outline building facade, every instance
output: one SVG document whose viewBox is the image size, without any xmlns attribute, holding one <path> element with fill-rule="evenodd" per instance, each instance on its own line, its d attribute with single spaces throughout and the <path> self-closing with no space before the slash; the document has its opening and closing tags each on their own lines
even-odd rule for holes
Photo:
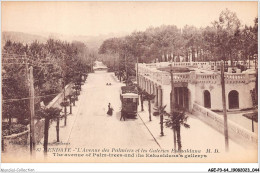
<svg viewBox="0 0 260 173">
<path fill-rule="evenodd" d="M 137 79 L 140 87 L 149 93 L 155 95 L 154 106 L 167 105 L 166 110 L 168 113 L 170 110 L 171 76 L 169 71 L 163 71 L 162 68 L 177 67 L 188 67 L 189 72 L 173 73 L 174 92 L 176 104 L 184 108 L 189 111 L 192 111 L 194 102 L 195 103 L 212 110 L 223 110 L 222 99 L 222 94 L 220 72 L 218 69 L 221 62 L 161 62 L 159 63 L 146 64 L 142 63 L 138 63 L 138 72 Z M 247 109 L 253 107 L 251 92 L 255 88 L 256 78 L 256 72 L 253 68 L 242 72 L 238 69 L 234 74 L 229 68 L 227 73 L 225 71 L 225 84 L 226 106 L 228 111 Z"/>
</svg>

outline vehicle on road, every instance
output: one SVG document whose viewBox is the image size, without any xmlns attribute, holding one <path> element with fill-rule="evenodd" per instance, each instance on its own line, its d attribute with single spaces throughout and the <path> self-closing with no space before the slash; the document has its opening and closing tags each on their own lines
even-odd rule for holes
<svg viewBox="0 0 260 173">
<path fill-rule="evenodd" d="M 138 92 L 135 86 L 124 86 L 120 88 L 122 89 L 121 90 L 120 99 L 122 104 L 121 115 L 127 118 L 135 118 L 137 114 L 138 106 Z"/>
</svg>

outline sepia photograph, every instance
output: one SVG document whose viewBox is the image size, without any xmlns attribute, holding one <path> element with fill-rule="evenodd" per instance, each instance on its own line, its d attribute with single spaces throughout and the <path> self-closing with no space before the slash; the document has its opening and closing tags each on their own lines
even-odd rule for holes
<svg viewBox="0 0 260 173">
<path fill-rule="evenodd" d="M 1 8 L 1 163 L 8 163 L 258 163 L 258 1 L 253 1 L 164 1 L 81 1 L 77 2 L 61 1 L 1 1 Z M 259 172 L 259 168 L 247 171 Z"/>
</svg>

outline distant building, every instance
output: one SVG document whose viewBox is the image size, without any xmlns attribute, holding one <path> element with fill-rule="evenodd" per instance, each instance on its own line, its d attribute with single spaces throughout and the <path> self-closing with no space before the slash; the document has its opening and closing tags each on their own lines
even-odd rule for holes
<svg viewBox="0 0 260 173">
<path fill-rule="evenodd" d="M 94 63 L 93 70 L 96 71 L 107 71 L 108 67 L 107 69 L 107 66 L 104 65 L 103 62 L 99 61 L 95 61 Z"/>
</svg>

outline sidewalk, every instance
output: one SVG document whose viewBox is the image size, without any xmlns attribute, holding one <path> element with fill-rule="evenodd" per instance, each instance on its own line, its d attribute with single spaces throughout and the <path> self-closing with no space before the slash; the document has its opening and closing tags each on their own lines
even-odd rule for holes
<svg viewBox="0 0 260 173">
<path fill-rule="evenodd" d="M 67 122 L 65 127 L 64 124 L 64 119 L 63 117 L 60 121 L 59 138 L 60 142 L 57 142 L 56 130 L 56 126 L 57 122 L 55 121 L 51 122 L 49 129 L 48 144 L 48 149 L 49 147 L 62 148 L 66 148 L 67 145 L 69 145 L 68 141 L 72 130 L 74 126 L 74 122 L 76 121 L 78 114 L 78 110 L 79 112 L 82 103 L 80 100 L 84 98 L 84 93 L 86 92 L 85 87 L 87 83 L 86 82 L 83 86 L 82 84 L 82 91 L 81 89 L 80 94 L 78 97 L 78 101 L 75 102 L 75 106 L 72 106 L 72 114 L 69 114 L 71 108 L 67 107 Z M 39 149 L 42 151 L 36 152 L 36 158 L 42 160 L 44 160 L 44 150 L 43 146 L 44 138 L 42 138 L 40 143 L 36 145 L 36 150 Z"/>
<path fill-rule="evenodd" d="M 250 131 L 252 131 L 252 120 L 247 118 L 248 117 L 243 116 L 243 114 L 250 114 L 254 113 L 254 110 L 239 110 L 237 111 L 227 112 L 227 116 L 228 120 L 232 121 L 238 124 L 246 129 Z M 253 121 L 254 127 L 254 133 L 258 134 L 258 122 Z M 223 112 L 214 112 L 221 116 L 223 116 Z"/>
<path fill-rule="evenodd" d="M 209 126 L 202 122 L 193 115 L 189 113 L 185 113 L 188 117 L 187 123 L 190 125 L 190 128 L 185 128 L 181 125 L 181 137 L 182 149 L 205 150 L 208 148 L 215 148 L 222 152 L 225 152 L 225 147 L 224 136 L 220 133 Z M 149 121 L 149 116 L 147 102 L 146 100 L 144 103 L 144 111 L 141 111 L 141 105 L 139 105 L 138 113 L 139 117 L 143 122 L 150 132 L 154 139 L 162 149 L 170 149 L 168 148 L 174 149 L 173 132 L 172 128 L 167 128 L 164 122 L 164 129 L 163 127 L 164 136 L 160 135 L 161 131 L 160 126 L 160 116 L 153 116 L 153 105 L 150 106 L 152 111 L 151 115 L 152 117 L 152 121 Z M 230 140 L 229 139 L 230 152 L 246 152 L 247 150 L 241 146 Z M 164 116 L 164 121 L 169 117 Z"/>
</svg>

